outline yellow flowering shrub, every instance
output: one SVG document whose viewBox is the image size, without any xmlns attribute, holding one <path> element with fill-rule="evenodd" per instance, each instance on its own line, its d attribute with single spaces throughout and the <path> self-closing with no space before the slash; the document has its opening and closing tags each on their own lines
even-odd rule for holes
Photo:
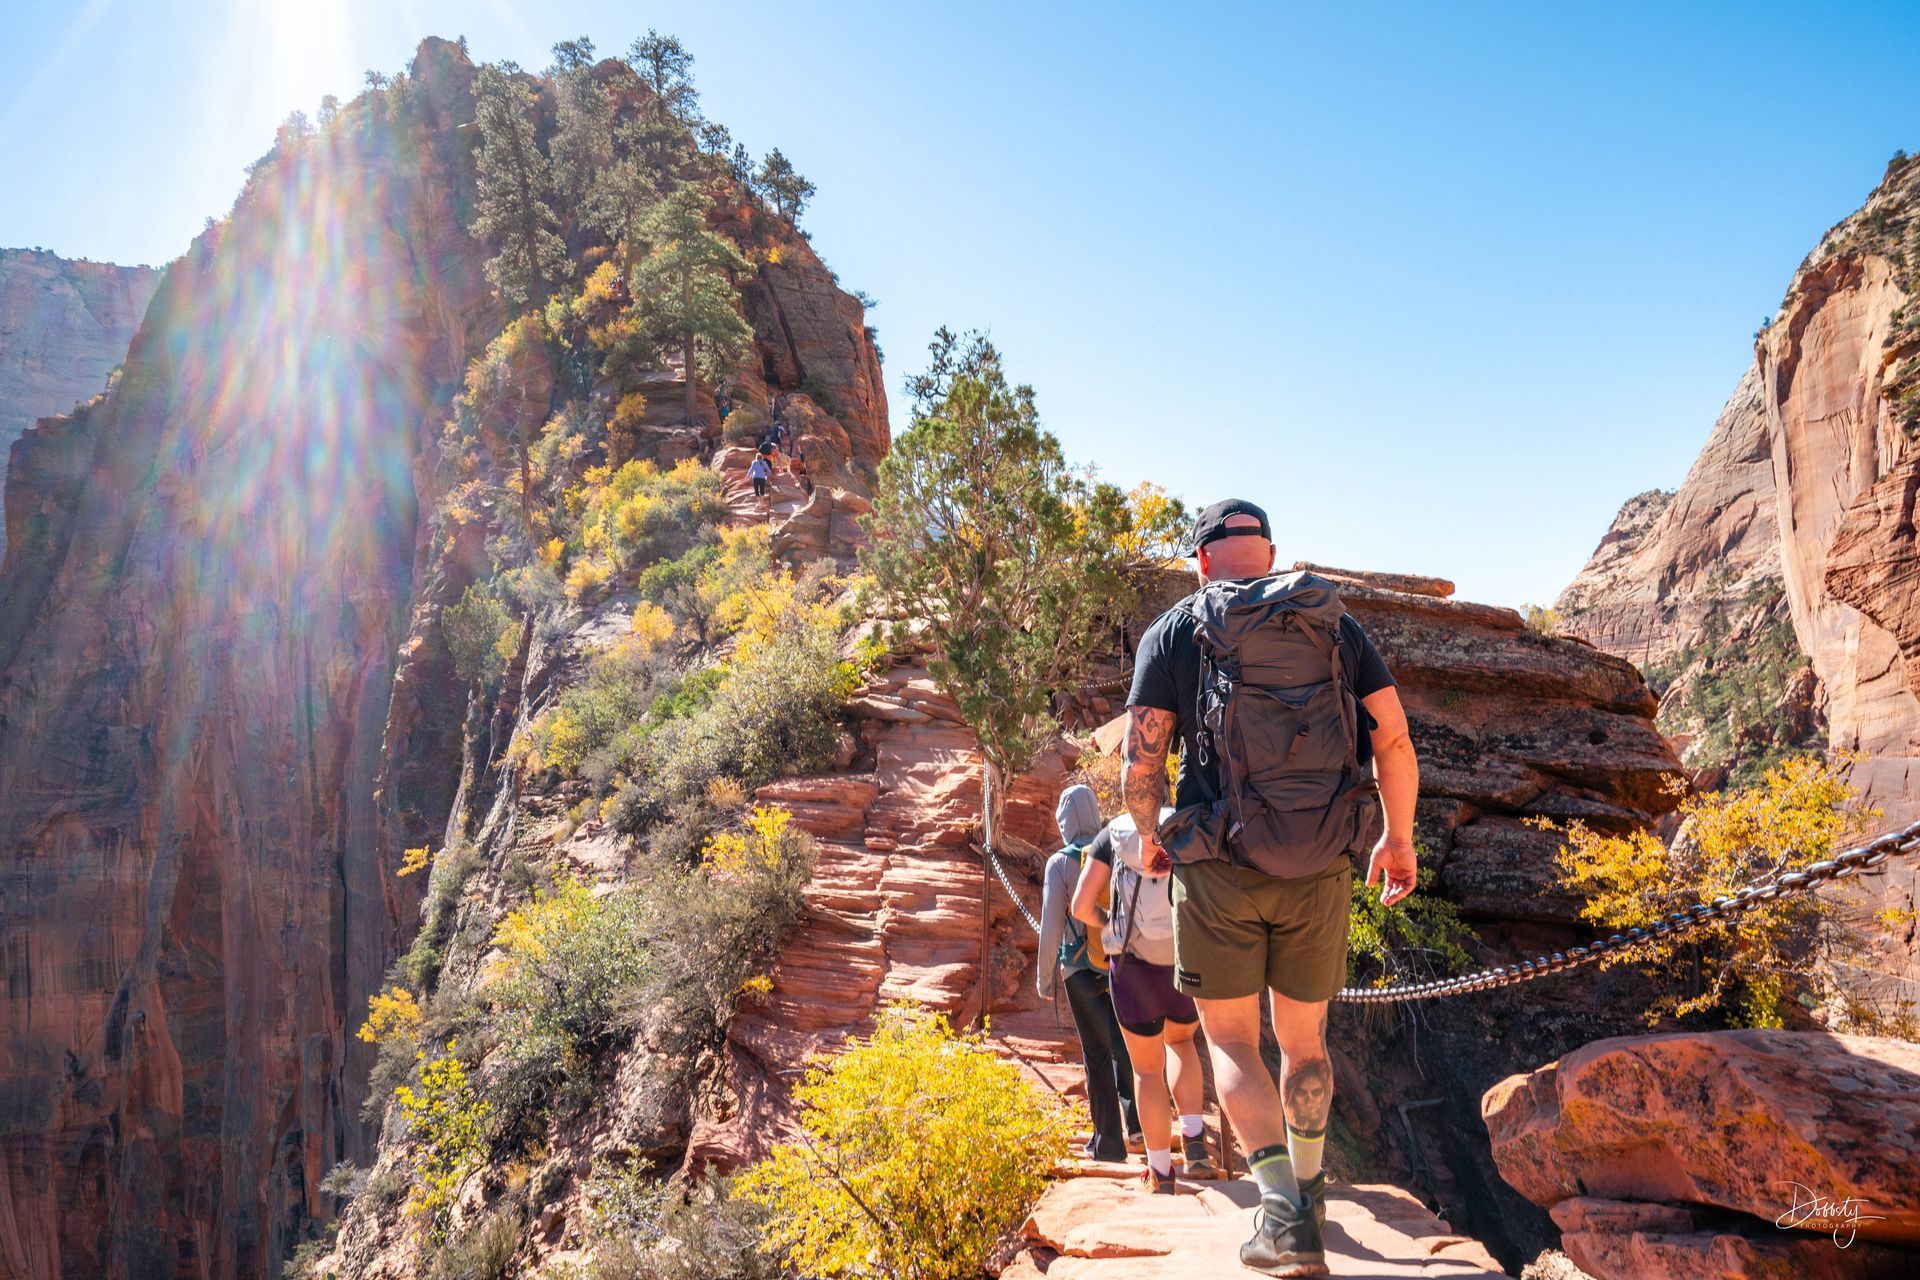
<svg viewBox="0 0 1920 1280">
<path fill-rule="evenodd" d="M 585 1051 L 619 1026 L 623 993 L 640 979 L 645 956 L 641 934 L 641 904 L 630 891 L 596 894 L 590 884 L 570 877 L 506 916 L 497 927 L 491 943 L 503 952 L 494 966 L 488 994 L 498 1008 L 503 1031 L 518 1051 L 539 1051 L 557 1059 Z"/>
<path fill-rule="evenodd" d="M 615 428 L 628 430 L 635 429 L 642 425 L 647 407 L 647 401 L 645 395 L 636 392 L 623 395 L 616 405 L 611 420 Z"/>
<path fill-rule="evenodd" d="M 431 863 L 431 854 L 426 846 L 405 849 L 401 863 L 394 874 L 404 877 L 427 869 Z"/>
<path fill-rule="evenodd" d="M 795 1093 L 806 1142 L 782 1147 L 737 1182 L 736 1193 L 770 1211 L 764 1246 L 803 1274 L 829 1280 L 841 1277 L 898 1280 L 972 1280 L 1001 1234 L 1018 1225 L 1046 1184 L 1049 1171 L 1066 1157 L 1073 1123 L 1058 1100 L 1029 1081 L 1015 1063 L 994 1053 L 979 1037 L 956 1034 L 941 1016 L 898 1004 L 882 1012 L 873 1036 L 814 1066 Z"/>
<path fill-rule="evenodd" d="M 649 601 L 643 601 L 634 611 L 631 621 L 633 643 L 638 646 L 642 656 L 648 655 L 672 639 L 676 629 L 672 616 L 663 608 Z"/>
<path fill-rule="evenodd" d="M 1163 486 L 1149 481 L 1140 483 L 1127 493 L 1128 527 L 1115 544 L 1120 553 L 1129 562 L 1169 562 L 1182 558 L 1186 551 L 1185 541 L 1189 531 L 1188 515 L 1181 500 L 1169 494 Z"/>
<path fill-rule="evenodd" d="M 1810 756 L 1789 759 L 1767 771 L 1756 786 L 1732 792 L 1688 796 L 1679 806 L 1684 825 L 1670 846 L 1646 830 L 1620 835 L 1597 832 L 1576 820 L 1563 827 L 1543 819 L 1535 824 L 1561 833 L 1566 840 L 1557 858 L 1561 884 L 1587 898 L 1582 917 L 1606 930 L 1646 927 L 1666 915 L 1827 858 L 1838 840 L 1879 815 L 1853 809 L 1854 793 L 1846 778 L 1848 758 L 1832 763 Z M 1802 893 L 1775 900 L 1732 920 L 1703 926 L 1678 939 L 1650 943 L 1624 958 L 1651 963 L 1666 976 L 1670 987 L 1648 1013 L 1649 1021 L 1733 1005 L 1730 1014 L 1743 1025 L 1776 1026 L 1790 976 L 1807 972 L 1806 958 L 1828 913 L 1820 898 Z"/>
<path fill-rule="evenodd" d="M 590 555 L 607 554 L 614 568 L 628 570 L 683 554 L 726 515 L 719 476 L 689 458 L 664 471 L 648 460 L 631 461 L 611 473 L 604 467 L 590 468 L 562 500 L 571 514 L 576 507 L 582 545 Z"/>
<path fill-rule="evenodd" d="M 356 1034 L 362 1042 L 381 1044 L 416 1036 L 423 1019 L 423 1013 L 413 993 L 404 987 L 391 986 L 369 997 L 368 1018 Z"/>
<path fill-rule="evenodd" d="M 432 1220 L 436 1237 L 443 1226 L 445 1209 L 451 1205 L 463 1178 L 486 1154 L 486 1127 L 493 1110 L 490 1103 L 474 1091 L 465 1068 L 449 1043 L 446 1055 L 429 1060 L 423 1050 L 417 1056 L 419 1085 L 403 1084 L 394 1093 L 415 1146 L 417 1176 L 406 1205 L 407 1213 Z"/>
<path fill-rule="evenodd" d="M 592 596 L 606 584 L 611 576 L 611 568 L 606 561 L 594 556 L 579 559 L 570 569 L 564 581 L 564 589 L 568 598 L 576 602 Z"/>
<path fill-rule="evenodd" d="M 756 806 L 746 820 L 743 829 L 723 832 L 709 838 L 702 853 L 702 862 L 710 875 L 726 878 L 741 878 L 758 870 L 780 868 L 785 860 L 784 844 L 793 815 L 784 808 Z"/>
</svg>

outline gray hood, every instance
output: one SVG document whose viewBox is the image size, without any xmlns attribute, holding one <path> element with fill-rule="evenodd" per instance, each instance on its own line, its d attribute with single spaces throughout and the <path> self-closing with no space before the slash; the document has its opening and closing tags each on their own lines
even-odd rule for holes
<svg viewBox="0 0 1920 1280">
<path fill-rule="evenodd" d="M 1056 810 L 1056 823 L 1062 839 L 1069 844 L 1084 844 L 1097 835 L 1103 824 L 1097 800 L 1092 790 L 1084 785 L 1074 785 L 1061 792 Z"/>
</svg>

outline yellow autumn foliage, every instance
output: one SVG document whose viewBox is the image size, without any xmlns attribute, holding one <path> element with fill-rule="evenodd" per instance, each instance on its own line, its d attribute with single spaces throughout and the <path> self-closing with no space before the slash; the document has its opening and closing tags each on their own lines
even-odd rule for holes
<svg viewBox="0 0 1920 1280">
<path fill-rule="evenodd" d="M 416 1178 L 406 1204 L 407 1213 L 432 1220 L 434 1236 L 441 1235 L 445 1214 L 467 1173 L 481 1162 L 486 1152 L 485 1131 L 493 1109 L 489 1102 L 474 1091 L 464 1067 L 449 1042 L 446 1055 L 429 1060 L 423 1050 L 417 1055 L 419 1084 L 399 1086 L 394 1093 L 415 1149 Z"/>
<path fill-rule="evenodd" d="M 404 877 L 426 869 L 431 865 L 431 854 L 426 846 L 405 849 L 401 863 L 394 874 Z"/>
<path fill-rule="evenodd" d="M 401 1039 L 411 1039 L 417 1032 L 423 1020 L 423 1014 L 413 993 L 404 987 L 391 986 L 369 997 L 368 1017 L 357 1033 L 358 1040 L 369 1043 L 382 1044 Z"/>
<path fill-rule="evenodd" d="M 792 816 L 788 810 L 776 807 L 756 806 L 746 820 L 742 830 L 722 832 L 709 838 L 702 852 L 702 863 L 711 876 L 739 880 L 759 870 L 777 870 L 787 861 L 784 845 Z"/>
<path fill-rule="evenodd" d="M 897 1004 L 883 1011 L 872 1036 L 813 1066 L 795 1093 L 806 1142 L 782 1147 L 736 1183 L 736 1194 L 771 1211 L 764 1246 L 802 1274 L 827 1279 L 885 1277 L 891 1280 L 968 1280 L 979 1275 L 995 1240 L 1020 1222 L 1045 1186 L 1050 1169 L 1066 1157 L 1073 1122 L 1059 1102 L 1029 1081 L 1014 1062 L 993 1052 L 978 1035 L 957 1035 L 942 1016 Z"/>
<path fill-rule="evenodd" d="M 1670 845 L 1646 830 L 1617 835 L 1597 832 L 1576 819 L 1563 827 L 1544 819 L 1535 823 L 1566 837 L 1557 859 L 1561 884 L 1585 898 L 1582 917 L 1607 930 L 1647 927 L 1667 915 L 1830 857 L 1837 841 L 1879 815 L 1856 807 L 1846 775 L 1850 758 L 1831 763 L 1809 756 L 1786 760 L 1767 772 L 1756 786 L 1733 792 L 1687 796 L 1680 804 L 1683 827 Z M 1781 1002 L 1791 977 L 1808 974 L 1807 956 L 1818 946 L 1818 927 L 1827 912 L 1821 900 L 1808 893 L 1776 899 L 1731 921 L 1702 926 L 1679 940 L 1652 943 L 1623 958 L 1651 962 L 1667 976 L 1669 988 L 1648 1013 L 1649 1022 L 1663 1015 L 1682 1016 L 1732 1004 L 1731 1015 L 1747 1026 L 1779 1026 Z"/>
</svg>

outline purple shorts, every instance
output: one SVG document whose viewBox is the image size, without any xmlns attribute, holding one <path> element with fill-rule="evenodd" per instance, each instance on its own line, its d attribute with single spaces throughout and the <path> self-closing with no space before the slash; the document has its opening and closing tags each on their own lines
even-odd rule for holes
<svg viewBox="0 0 1920 1280">
<path fill-rule="evenodd" d="M 1173 966 L 1154 965 L 1132 956 L 1109 958 L 1110 990 L 1118 1021 L 1124 1030 L 1140 1036 L 1162 1035 L 1165 1021 L 1190 1025 L 1199 1018 L 1194 1000 L 1176 990 Z"/>
</svg>

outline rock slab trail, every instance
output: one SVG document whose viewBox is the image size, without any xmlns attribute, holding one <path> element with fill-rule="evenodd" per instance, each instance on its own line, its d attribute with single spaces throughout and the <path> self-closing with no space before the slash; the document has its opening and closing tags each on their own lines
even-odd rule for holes
<svg viewBox="0 0 1920 1280">
<path fill-rule="evenodd" d="M 1006 1280 L 1206 1280 L 1256 1276 L 1239 1263 L 1238 1250 L 1253 1231 L 1259 1189 L 1249 1180 L 1179 1184 L 1178 1195 L 1148 1195 L 1132 1181 L 1098 1176 L 1070 1178 L 1055 1184 L 1042 1197 L 1021 1230 L 1025 1245 L 1000 1276 Z M 1456 1234 L 1409 1193 L 1391 1186 L 1335 1185 L 1329 1188 L 1325 1237 L 1330 1274 L 1343 1277 L 1503 1277 L 1505 1273 L 1479 1242 Z"/>
</svg>

